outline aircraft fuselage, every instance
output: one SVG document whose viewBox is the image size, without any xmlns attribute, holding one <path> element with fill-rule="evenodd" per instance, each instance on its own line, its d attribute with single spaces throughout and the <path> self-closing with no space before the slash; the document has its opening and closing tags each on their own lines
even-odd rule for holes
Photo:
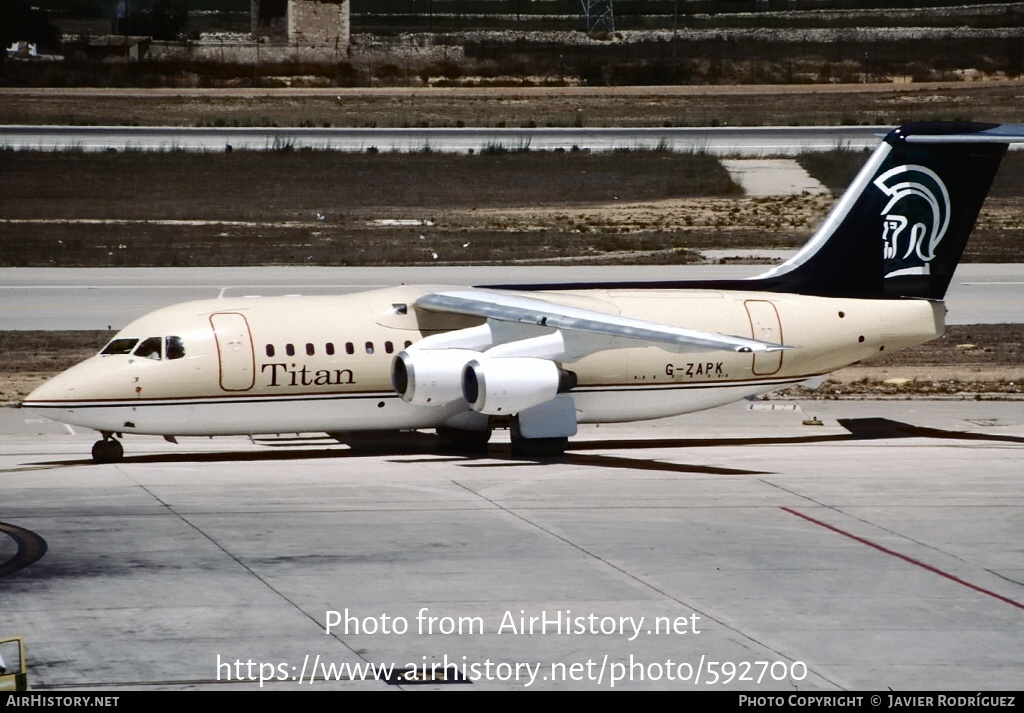
<svg viewBox="0 0 1024 713">
<path fill-rule="evenodd" d="M 123 340 L 122 348 L 108 349 L 58 376 L 33 393 L 27 407 L 52 419 L 105 432 L 182 436 L 411 429 L 457 426 L 472 410 L 464 400 L 422 406 L 404 401 L 392 386 L 391 369 L 395 355 L 426 336 L 481 325 L 481 318 L 425 311 L 414 307 L 418 297 L 438 291 L 430 286 L 393 288 L 333 297 L 256 297 L 189 302 L 153 312 L 125 327 L 110 344 Z M 579 423 L 617 422 L 657 418 L 705 409 L 790 385 L 942 335 L 944 306 L 937 301 L 830 298 L 753 291 L 601 289 L 532 293 L 532 297 L 563 305 L 792 346 L 786 351 L 753 354 L 730 351 L 675 351 L 653 346 L 601 351 L 562 366 L 577 374 L 577 384 L 570 390 Z M 163 347 L 149 358 L 132 352 L 146 340 Z"/>
</svg>

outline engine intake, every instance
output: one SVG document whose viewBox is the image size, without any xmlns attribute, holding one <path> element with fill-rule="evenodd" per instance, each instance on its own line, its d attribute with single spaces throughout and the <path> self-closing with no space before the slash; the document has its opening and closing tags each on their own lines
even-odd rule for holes
<svg viewBox="0 0 1024 713">
<path fill-rule="evenodd" d="M 396 355 L 392 363 L 392 386 L 404 401 L 417 405 L 443 405 L 462 398 L 462 373 L 466 363 L 482 355 L 478 352 L 468 350 L 450 349 L 427 350 L 411 352 L 404 351 Z"/>
<path fill-rule="evenodd" d="M 577 382 L 575 373 L 559 368 L 555 363 L 545 359 L 524 357 L 508 358 L 489 358 L 481 356 L 466 363 L 462 373 L 462 396 L 475 411 L 491 415 L 509 415 L 551 401 L 557 394 L 574 388 Z"/>
</svg>

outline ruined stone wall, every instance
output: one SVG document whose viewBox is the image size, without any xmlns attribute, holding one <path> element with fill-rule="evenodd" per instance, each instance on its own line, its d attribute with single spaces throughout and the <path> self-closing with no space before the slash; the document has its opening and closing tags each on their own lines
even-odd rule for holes
<svg viewBox="0 0 1024 713">
<path fill-rule="evenodd" d="M 325 65 L 336 65 L 350 59 L 346 48 L 323 44 L 316 45 L 274 44 L 247 42 L 243 43 L 207 42 L 169 43 L 153 43 L 146 57 L 147 60 L 166 62 L 194 61 L 198 62 L 225 63 L 261 66 L 279 63 L 307 63 Z"/>
<path fill-rule="evenodd" d="M 328 45 L 345 48 L 349 45 L 350 29 L 350 15 L 349 0 L 290 0 L 288 10 L 289 42 L 293 44 Z"/>
<path fill-rule="evenodd" d="M 350 39 L 350 0 L 251 0 L 251 18 L 252 36 L 258 43 L 304 45 L 310 47 L 328 46 L 347 50 Z"/>
</svg>

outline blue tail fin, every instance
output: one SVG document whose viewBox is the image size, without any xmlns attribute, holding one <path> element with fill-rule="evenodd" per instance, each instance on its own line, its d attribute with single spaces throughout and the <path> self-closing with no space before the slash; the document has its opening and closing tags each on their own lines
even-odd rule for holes
<svg viewBox="0 0 1024 713">
<path fill-rule="evenodd" d="M 1024 140 L 1024 126 L 969 123 L 922 123 L 902 126 L 887 135 L 813 238 L 790 260 L 752 280 L 761 289 L 818 296 L 876 298 L 919 297 L 942 300 L 1008 144 Z"/>
</svg>

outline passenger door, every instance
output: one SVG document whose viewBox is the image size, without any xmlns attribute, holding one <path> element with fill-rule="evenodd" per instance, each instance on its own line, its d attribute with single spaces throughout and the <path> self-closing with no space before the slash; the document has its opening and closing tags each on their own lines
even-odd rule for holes
<svg viewBox="0 0 1024 713">
<path fill-rule="evenodd" d="M 241 313 L 215 313 L 209 318 L 215 334 L 219 357 L 220 375 L 220 387 L 226 391 L 244 391 L 252 388 L 255 380 L 255 361 L 251 333 L 247 321 Z"/>
</svg>

